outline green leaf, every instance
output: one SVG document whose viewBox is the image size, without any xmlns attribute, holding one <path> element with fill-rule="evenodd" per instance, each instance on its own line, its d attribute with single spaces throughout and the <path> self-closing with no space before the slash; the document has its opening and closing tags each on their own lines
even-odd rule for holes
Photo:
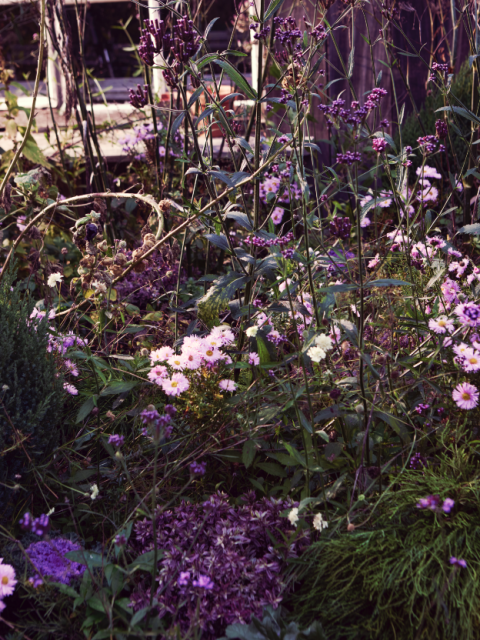
<svg viewBox="0 0 480 640">
<path fill-rule="evenodd" d="M 245 285 L 250 277 L 234 272 L 230 273 L 217 279 L 207 293 L 197 302 L 198 312 L 198 317 L 210 328 L 218 324 L 218 319 L 219 313 L 227 307 L 229 302 L 237 290 Z"/>
<path fill-rule="evenodd" d="M 83 421 L 90 413 L 94 407 L 96 402 L 97 396 L 92 396 L 86 400 L 82 405 L 79 410 L 76 419 L 76 423 Z"/>
<path fill-rule="evenodd" d="M 256 452 L 256 448 L 254 440 L 247 440 L 244 444 L 242 450 L 242 460 L 244 464 L 247 469 L 251 466 L 255 457 Z"/>
<path fill-rule="evenodd" d="M 462 107 L 452 106 L 446 106 L 448 107 L 443 107 L 436 110 L 436 112 L 440 112 L 444 111 L 449 112 L 453 112 L 460 116 L 465 118 L 478 124 L 480 124 L 480 119 L 471 111 Z"/>
<path fill-rule="evenodd" d="M 288 475 L 286 471 L 279 465 L 274 463 L 265 462 L 256 464 L 256 468 L 257 467 L 269 474 L 275 476 L 284 478 Z"/>
<path fill-rule="evenodd" d="M 51 166 L 47 159 L 38 146 L 36 142 L 30 133 L 23 148 L 22 154 L 32 163 L 39 164 L 49 169 Z"/>
<path fill-rule="evenodd" d="M 480 223 L 476 223 L 474 224 L 470 224 L 463 227 L 459 229 L 457 233 L 463 233 L 473 235 L 479 235 L 480 233 Z"/>
<path fill-rule="evenodd" d="M 392 427 L 395 432 L 400 438 L 404 444 L 410 443 L 410 438 L 406 428 L 407 425 L 405 424 L 396 417 L 388 413 L 381 411 L 374 411 L 373 415 Z"/>
<path fill-rule="evenodd" d="M 109 386 L 101 391 L 100 395 L 102 396 L 109 395 L 113 395 L 127 392 L 131 390 L 140 383 L 136 381 L 120 381 L 113 383 Z"/>
<path fill-rule="evenodd" d="M 225 251 L 230 251 L 230 247 L 229 247 L 227 239 L 223 234 L 219 235 L 215 234 L 205 234 L 204 237 L 214 245 L 221 249 Z"/>
<path fill-rule="evenodd" d="M 256 91 L 251 87 L 245 77 L 234 67 L 228 62 L 220 59 L 216 59 L 215 61 L 225 72 L 230 78 L 239 88 L 242 91 L 251 99 L 256 101 L 258 98 Z"/>
<path fill-rule="evenodd" d="M 140 622 L 141 622 L 147 613 L 149 609 L 149 607 L 145 607 L 136 612 L 132 618 L 130 622 L 130 626 L 134 627 L 135 626 Z"/>
<path fill-rule="evenodd" d="M 105 559 L 102 555 L 88 551 L 82 550 L 75 550 L 66 553 L 65 556 L 68 559 L 91 568 L 96 567 L 102 567 L 105 563 Z"/>
<path fill-rule="evenodd" d="M 272 0 L 269 5 L 267 10 L 265 11 L 264 18 L 264 22 L 265 22 L 280 8 L 284 1 L 285 0 Z"/>
<path fill-rule="evenodd" d="M 154 551 L 152 550 L 141 555 L 128 566 L 128 569 L 131 571 L 142 570 L 153 574 Z M 163 551 L 157 550 L 157 561 L 163 557 Z"/>
<path fill-rule="evenodd" d="M 365 288 L 377 287 L 400 286 L 414 286 L 410 283 L 402 280 L 394 279 L 379 279 L 374 281 L 368 282 L 365 286 Z"/>
</svg>

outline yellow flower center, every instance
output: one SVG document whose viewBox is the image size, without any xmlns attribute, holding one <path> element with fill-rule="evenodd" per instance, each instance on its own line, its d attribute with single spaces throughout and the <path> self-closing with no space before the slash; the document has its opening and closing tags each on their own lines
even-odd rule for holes
<svg viewBox="0 0 480 640">
<path fill-rule="evenodd" d="M 213 351 L 211 350 L 207 350 L 206 353 L 207 356 L 211 356 L 213 355 Z"/>
<path fill-rule="evenodd" d="M 171 385 L 174 389 L 175 388 L 178 386 L 178 382 L 172 382 Z"/>
<path fill-rule="evenodd" d="M 180 365 L 181 363 L 181 361 L 180 360 L 176 360 L 173 362 L 177 365 Z"/>
<path fill-rule="evenodd" d="M 9 581 L 9 580 L 7 576 L 3 576 L 2 579 L 2 583 L 3 585 L 7 585 Z"/>
<path fill-rule="evenodd" d="M 469 363 L 472 364 L 476 364 L 478 361 L 476 357 L 472 357 L 470 358 L 469 359 Z"/>
<path fill-rule="evenodd" d="M 462 399 L 465 400 L 470 400 L 470 394 L 469 394 L 465 392 L 462 395 Z"/>
<path fill-rule="evenodd" d="M 438 323 L 438 325 L 442 327 L 446 326 L 446 321 L 442 320 L 439 320 Z"/>
</svg>

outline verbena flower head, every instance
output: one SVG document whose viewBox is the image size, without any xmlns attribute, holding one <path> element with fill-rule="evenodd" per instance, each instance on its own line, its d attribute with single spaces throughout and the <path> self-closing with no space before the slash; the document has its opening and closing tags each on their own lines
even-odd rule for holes
<svg viewBox="0 0 480 640">
<path fill-rule="evenodd" d="M 455 402 L 460 409 L 466 410 L 470 410 L 476 408 L 478 404 L 478 400 L 479 396 L 478 389 L 473 385 L 465 382 L 458 385 L 452 393 L 452 397 Z"/>
<path fill-rule="evenodd" d="M 465 560 L 463 559 L 457 559 L 456 557 L 452 556 L 449 561 L 451 565 L 456 565 L 461 567 L 462 568 L 466 568 L 467 566 L 467 564 Z"/>
<path fill-rule="evenodd" d="M 383 138 L 377 138 L 372 141 L 372 146 L 374 151 L 378 153 L 382 153 L 386 149 L 388 145 L 387 141 Z"/>
<path fill-rule="evenodd" d="M 87 568 L 83 565 L 65 558 L 65 553 L 82 549 L 81 545 L 64 538 L 55 538 L 48 541 L 40 541 L 32 544 L 25 550 L 36 571 L 56 582 L 66 584 L 70 584 L 73 579 L 81 577 Z"/>
<path fill-rule="evenodd" d="M 450 512 L 454 506 L 455 503 L 453 499 L 449 498 L 446 498 L 443 503 L 442 508 L 442 510 L 446 513 L 450 513 Z"/>
</svg>

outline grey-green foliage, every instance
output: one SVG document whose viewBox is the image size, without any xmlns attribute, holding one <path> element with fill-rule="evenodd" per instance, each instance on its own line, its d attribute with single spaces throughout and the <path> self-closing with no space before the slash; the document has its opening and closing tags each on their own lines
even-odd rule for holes
<svg viewBox="0 0 480 640">
<path fill-rule="evenodd" d="M 455 77 L 451 87 L 449 101 L 445 102 L 443 95 L 434 88 L 426 98 L 419 111 L 419 119 L 413 112 L 406 118 L 402 130 L 402 145 L 410 145 L 413 149 L 418 146 L 417 139 L 427 134 L 435 136 L 435 121 L 444 117 L 442 112 L 435 112 L 440 108 L 448 105 L 457 106 L 463 105 L 469 109 L 471 104 L 472 72 L 467 61 Z M 467 152 L 467 145 L 459 136 L 452 132 L 453 149 L 461 165 Z M 455 121 L 464 135 L 468 135 L 470 128 L 470 121 L 458 117 Z M 455 173 L 454 155 L 451 149 L 449 140 L 444 141 L 449 155 L 450 168 Z M 413 163 L 415 168 L 421 164 L 421 154 L 417 153 L 417 157 Z M 398 146 L 399 140 L 398 133 L 395 140 Z M 420 124 L 419 120 L 423 123 L 423 129 Z M 441 161 L 445 161 L 442 155 Z"/>
<path fill-rule="evenodd" d="M 295 621 L 287 623 L 282 616 L 282 610 L 280 607 L 274 610 L 269 606 L 264 611 L 264 615 L 262 620 L 253 617 L 250 624 L 233 624 L 228 626 L 226 630 L 226 636 L 218 640 L 234 639 L 243 640 L 328 640 L 324 632 L 320 623 L 315 622 L 307 628 L 302 630 Z"/>
<path fill-rule="evenodd" d="M 406 471 L 396 479 L 396 489 L 388 494 L 367 523 L 351 533 L 344 531 L 324 536 L 299 560 L 302 585 L 286 604 L 292 608 L 295 620 L 307 625 L 311 620 L 320 620 L 330 640 L 371 640 L 379 638 L 395 638 L 399 640 L 424 640 L 438 638 L 445 640 L 477 640 L 480 636 L 480 583 L 478 579 L 480 568 L 480 465 L 474 443 L 457 447 L 456 443 L 469 434 L 464 429 L 464 434 L 457 433 L 444 454 L 422 471 Z M 430 495 L 439 495 L 442 500 L 448 497 L 455 500 L 455 507 L 448 516 L 417 508 L 418 499 Z M 452 556 L 466 561 L 467 568 L 452 566 L 449 561 Z"/>
<path fill-rule="evenodd" d="M 1 504 L 12 496 L 3 483 L 10 487 L 15 481 L 14 474 L 24 474 L 30 465 L 45 461 L 56 445 L 58 437 L 58 427 L 64 394 L 62 377 L 57 375 L 54 357 L 47 351 L 49 332 L 48 318 L 33 322 L 30 317 L 34 304 L 27 297 L 23 297 L 19 285 L 12 287 L 14 272 L 5 273 L 0 286 L 0 448 L 2 454 L 0 458 L 0 492 Z"/>
</svg>

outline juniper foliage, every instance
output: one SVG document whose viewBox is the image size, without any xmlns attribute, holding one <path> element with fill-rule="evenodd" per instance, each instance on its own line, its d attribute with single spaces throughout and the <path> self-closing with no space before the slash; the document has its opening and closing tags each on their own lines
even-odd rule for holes
<svg viewBox="0 0 480 640">
<path fill-rule="evenodd" d="M 57 427 L 60 417 L 64 394 L 62 377 L 57 375 L 53 356 L 47 351 L 49 334 L 47 314 L 41 321 L 29 319 L 34 305 L 22 292 L 20 283 L 13 287 L 14 273 L 11 269 L 3 278 L 0 287 L 0 449 L 4 452 L 0 460 L 0 483 L 15 484 L 15 474 L 25 474 L 31 464 L 40 464 L 53 451 L 58 439 Z M 2 501 L 11 497 L 11 490 L 3 486 L 0 495 Z"/>
</svg>

